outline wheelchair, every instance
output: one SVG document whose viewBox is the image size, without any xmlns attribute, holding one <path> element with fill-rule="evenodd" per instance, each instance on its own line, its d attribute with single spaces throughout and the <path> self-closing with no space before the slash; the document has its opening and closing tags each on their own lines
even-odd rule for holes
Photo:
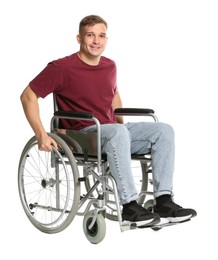
<svg viewBox="0 0 218 260">
<path fill-rule="evenodd" d="M 50 123 L 50 132 L 47 133 L 58 143 L 58 148 L 53 147 L 52 152 L 46 152 L 38 150 L 38 144 L 35 135 L 26 143 L 21 154 L 18 169 L 18 187 L 21 203 L 26 215 L 31 223 L 40 231 L 50 234 L 60 232 L 67 228 L 71 223 L 75 216 L 83 216 L 83 230 L 85 235 L 89 242 L 96 244 L 100 243 L 105 237 L 106 233 L 106 219 L 119 222 L 121 232 L 138 228 L 136 223 L 131 223 L 127 221 L 123 221 L 121 215 L 122 207 L 120 204 L 115 180 L 112 176 L 107 160 L 107 156 L 101 152 L 101 132 L 99 120 L 90 113 L 81 113 L 70 111 L 59 111 L 55 95 L 54 96 L 54 113 Z M 132 162 L 134 181 L 139 193 L 138 203 L 151 210 L 154 202 L 152 187 L 149 192 L 149 187 L 152 186 L 152 179 L 148 176 L 152 173 L 151 156 L 148 150 L 148 154 L 132 154 Z M 97 131 L 94 133 L 87 133 L 80 131 L 63 129 L 59 128 L 59 119 L 72 120 L 86 120 L 95 122 Z M 156 122 L 158 119 L 152 109 L 127 108 L 119 108 L 115 110 L 115 115 L 130 116 L 144 116 L 149 117 Z M 147 199 L 150 195 L 152 199 Z"/>
</svg>

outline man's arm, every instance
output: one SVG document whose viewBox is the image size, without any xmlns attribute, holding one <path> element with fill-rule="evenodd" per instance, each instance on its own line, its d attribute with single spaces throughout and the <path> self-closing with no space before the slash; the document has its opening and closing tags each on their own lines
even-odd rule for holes
<svg viewBox="0 0 218 260">
<path fill-rule="evenodd" d="M 39 106 L 38 102 L 38 98 L 34 91 L 32 91 L 31 87 L 27 86 L 24 90 L 20 97 L 21 101 L 24 111 L 26 117 L 35 134 L 38 141 L 39 149 L 45 151 L 51 151 L 52 149 L 52 145 L 56 147 L 57 147 L 57 145 L 55 141 L 47 135 L 40 118 Z"/>
<path fill-rule="evenodd" d="M 117 92 L 115 96 L 114 97 L 113 101 L 112 102 L 112 106 L 115 111 L 116 108 L 120 108 L 122 107 L 122 103 L 121 98 L 118 92 Z M 116 116 L 116 119 L 117 123 L 123 124 L 124 123 L 123 116 Z"/>
</svg>

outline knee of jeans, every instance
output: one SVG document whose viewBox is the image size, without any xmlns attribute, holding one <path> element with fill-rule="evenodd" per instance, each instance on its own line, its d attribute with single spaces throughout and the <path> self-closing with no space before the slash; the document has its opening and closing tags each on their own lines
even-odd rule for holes
<svg viewBox="0 0 218 260">
<path fill-rule="evenodd" d="M 164 123 L 160 123 L 162 122 L 158 123 L 161 131 L 164 135 L 166 137 L 171 138 L 169 139 L 174 139 L 174 130 L 172 126 L 168 124 Z"/>
<path fill-rule="evenodd" d="M 125 126 L 126 125 L 120 124 L 115 124 L 113 128 L 111 133 L 116 139 L 117 140 L 120 142 L 123 141 L 130 140 L 130 134 L 128 130 Z"/>
</svg>

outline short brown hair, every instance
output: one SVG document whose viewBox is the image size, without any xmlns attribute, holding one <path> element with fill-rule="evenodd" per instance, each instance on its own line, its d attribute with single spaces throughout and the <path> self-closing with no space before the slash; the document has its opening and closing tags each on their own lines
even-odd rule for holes
<svg viewBox="0 0 218 260">
<path fill-rule="evenodd" d="M 92 26 L 96 24 L 103 23 L 106 27 L 107 28 L 108 26 L 106 21 L 101 17 L 97 15 L 90 15 L 85 17 L 80 21 L 79 28 L 79 34 L 81 35 L 83 33 L 84 29 L 84 26 L 85 28 L 88 24 L 88 26 Z"/>
</svg>

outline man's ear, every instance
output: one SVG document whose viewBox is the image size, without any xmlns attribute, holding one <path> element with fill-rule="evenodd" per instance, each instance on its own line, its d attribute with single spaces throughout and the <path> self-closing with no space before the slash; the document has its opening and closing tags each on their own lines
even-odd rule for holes
<svg viewBox="0 0 218 260">
<path fill-rule="evenodd" d="M 77 35 L 76 37 L 79 44 L 81 43 L 81 39 L 80 35 Z"/>
</svg>

